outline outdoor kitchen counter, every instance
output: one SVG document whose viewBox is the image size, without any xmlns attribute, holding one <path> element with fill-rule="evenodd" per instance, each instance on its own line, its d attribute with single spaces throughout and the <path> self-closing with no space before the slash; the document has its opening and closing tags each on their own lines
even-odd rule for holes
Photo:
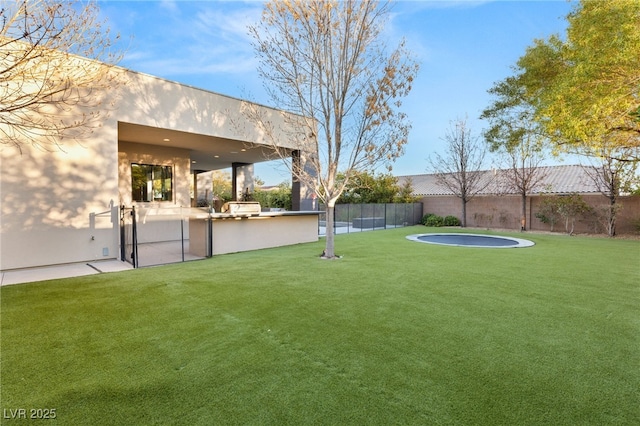
<svg viewBox="0 0 640 426">
<path fill-rule="evenodd" d="M 197 213 L 189 216 L 189 227 L 190 253 L 200 256 L 213 255 L 269 248 L 318 241 L 318 215 L 322 212 L 314 211 L 275 211 L 249 214 L 245 213 Z M 212 227 L 209 231 L 209 218 L 212 218 Z"/>
</svg>

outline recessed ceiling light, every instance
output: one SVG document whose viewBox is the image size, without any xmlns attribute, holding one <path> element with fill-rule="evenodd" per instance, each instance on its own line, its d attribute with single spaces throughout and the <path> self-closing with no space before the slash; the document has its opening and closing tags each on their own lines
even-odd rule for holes
<svg viewBox="0 0 640 426">
<path fill-rule="evenodd" d="M 246 149 L 242 148 L 244 149 L 241 149 L 242 152 L 246 152 Z"/>
<path fill-rule="evenodd" d="M 196 162 L 196 160 L 192 160 L 192 163 L 195 164 Z"/>
<path fill-rule="evenodd" d="M 214 155 L 214 158 L 219 158 L 219 155 Z"/>
<path fill-rule="evenodd" d="M 168 142 L 171 140 L 168 138 L 164 138 L 163 141 Z"/>
</svg>

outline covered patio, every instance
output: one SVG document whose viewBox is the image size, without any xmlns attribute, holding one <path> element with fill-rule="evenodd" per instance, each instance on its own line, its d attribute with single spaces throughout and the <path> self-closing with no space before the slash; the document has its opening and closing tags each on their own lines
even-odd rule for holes
<svg viewBox="0 0 640 426">
<path fill-rule="evenodd" d="M 209 211 L 192 207 L 199 197 L 206 196 L 210 182 L 202 177 L 212 170 L 231 169 L 233 198 L 239 200 L 254 188 L 254 164 L 274 160 L 276 149 L 288 156 L 294 164 L 313 154 L 307 145 L 291 138 L 297 131 L 294 123 L 300 119 L 287 112 L 117 67 L 114 71 L 124 83 L 113 90 L 93 94 L 105 106 L 81 140 L 59 140 L 61 150 L 52 152 L 35 149 L 19 153 L 9 148 L 0 152 L 0 160 L 12 166 L 1 168 L 1 185 L 3 196 L 1 216 L 0 271 L 65 264 L 96 262 L 122 258 L 122 252 L 132 237 L 127 228 L 128 212 L 135 210 L 138 244 L 144 244 L 190 240 L 189 220 Z M 308 189 L 292 179 L 293 211 L 284 216 L 293 218 L 295 213 L 313 210 L 313 197 Z M 249 106 L 258 111 L 276 130 L 269 137 L 242 112 Z M 306 225 L 306 230 L 287 243 L 307 242 L 311 233 L 317 241 L 317 221 Z M 255 243 L 238 246 L 235 240 L 249 241 L 236 233 L 226 246 L 238 250 L 253 249 Z M 224 223 L 225 228 L 233 226 L 239 231 L 249 223 L 250 218 L 235 218 Z M 277 220 L 260 217 L 261 228 L 273 233 L 281 232 L 272 226 Z M 73 116 L 84 116 L 94 113 L 80 107 L 60 112 Z M 261 237 L 252 230 L 252 240 L 264 238 L 277 243 L 284 243 L 277 238 Z M 251 220 L 252 227 L 259 222 Z"/>
</svg>

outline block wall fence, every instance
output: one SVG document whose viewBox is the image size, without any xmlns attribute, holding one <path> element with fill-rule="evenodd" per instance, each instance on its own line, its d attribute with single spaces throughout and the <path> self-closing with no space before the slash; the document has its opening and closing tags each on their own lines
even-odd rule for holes
<svg viewBox="0 0 640 426">
<path fill-rule="evenodd" d="M 520 230 L 521 208 L 521 200 L 520 196 L 507 195 L 503 196 L 477 196 L 467 203 L 467 227 L 492 228 Z M 619 197 L 618 203 L 623 206 L 617 215 L 616 234 L 638 235 L 637 224 L 640 219 L 640 196 Z M 430 196 L 422 198 L 424 214 L 432 213 L 443 217 L 449 215 L 461 218 L 462 214 L 461 200 L 457 197 L 451 196 Z M 550 225 L 541 222 L 535 215 L 539 210 L 542 200 L 541 196 L 534 195 L 527 198 L 527 230 L 550 231 Z M 575 223 L 574 232 L 591 234 L 606 233 L 595 217 L 578 217 Z M 589 206 L 596 208 L 603 205 L 608 205 L 608 199 L 601 194 L 590 194 L 581 196 Z M 554 225 L 554 232 L 565 232 L 564 220 Z"/>
</svg>

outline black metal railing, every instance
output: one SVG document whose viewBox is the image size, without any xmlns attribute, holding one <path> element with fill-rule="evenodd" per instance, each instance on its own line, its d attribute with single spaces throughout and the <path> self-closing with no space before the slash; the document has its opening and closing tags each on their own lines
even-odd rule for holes
<svg viewBox="0 0 640 426">
<path fill-rule="evenodd" d="M 212 252 L 211 245 L 212 236 L 210 219 L 209 217 L 206 239 L 207 248 L 205 256 L 195 255 L 190 251 L 189 226 L 189 217 L 193 209 L 202 214 L 202 209 L 196 209 L 176 207 L 169 208 L 165 207 L 160 208 L 143 206 L 136 206 L 130 207 L 120 206 L 120 254 L 121 260 L 128 262 L 135 268 L 182 262 L 210 257 Z"/>
<path fill-rule="evenodd" d="M 120 209 L 120 259 L 129 262 L 134 268 L 189 261 L 213 256 L 213 227 L 211 215 L 202 209 L 174 207 L 157 207 L 137 206 L 127 207 L 123 205 Z M 334 211 L 334 233 L 349 233 L 411 226 L 419 223 L 422 217 L 422 203 L 407 203 L 399 204 L 390 203 L 386 204 L 338 204 Z M 319 214 L 318 235 L 325 235 L 326 229 L 325 212 Z M 198 231 L 190 225 L 190 218 L 198 217 L 197 221 L 206 220 L 205 227 Z M 195 238 L 194 242 L 189 240 L 192 233 Z"/>
<path fill-rule="evenodd" d="M 123 204 L 120 208 L 120 250 L 121 260 L 130 263 L 134 268 L 138 268 L 138 260 L 137 227 L 135 206 L 131 207 L 125 207 Z"/>
<path fill-rule="evenodd" d="M 394 228 L 414 225 L 419 224 L 422 218 L 422 203 L 382 203 L 380 204 L 339 204 L 335 206 L 334 213 L 334 233 L 347 233 Z M 319 235 L 324 235 L 326 231 L 326 213 L 324 213 L 324 206 L 321 204 L 319 208 L 322 213 L 319 216 Z"/>
</svg>

